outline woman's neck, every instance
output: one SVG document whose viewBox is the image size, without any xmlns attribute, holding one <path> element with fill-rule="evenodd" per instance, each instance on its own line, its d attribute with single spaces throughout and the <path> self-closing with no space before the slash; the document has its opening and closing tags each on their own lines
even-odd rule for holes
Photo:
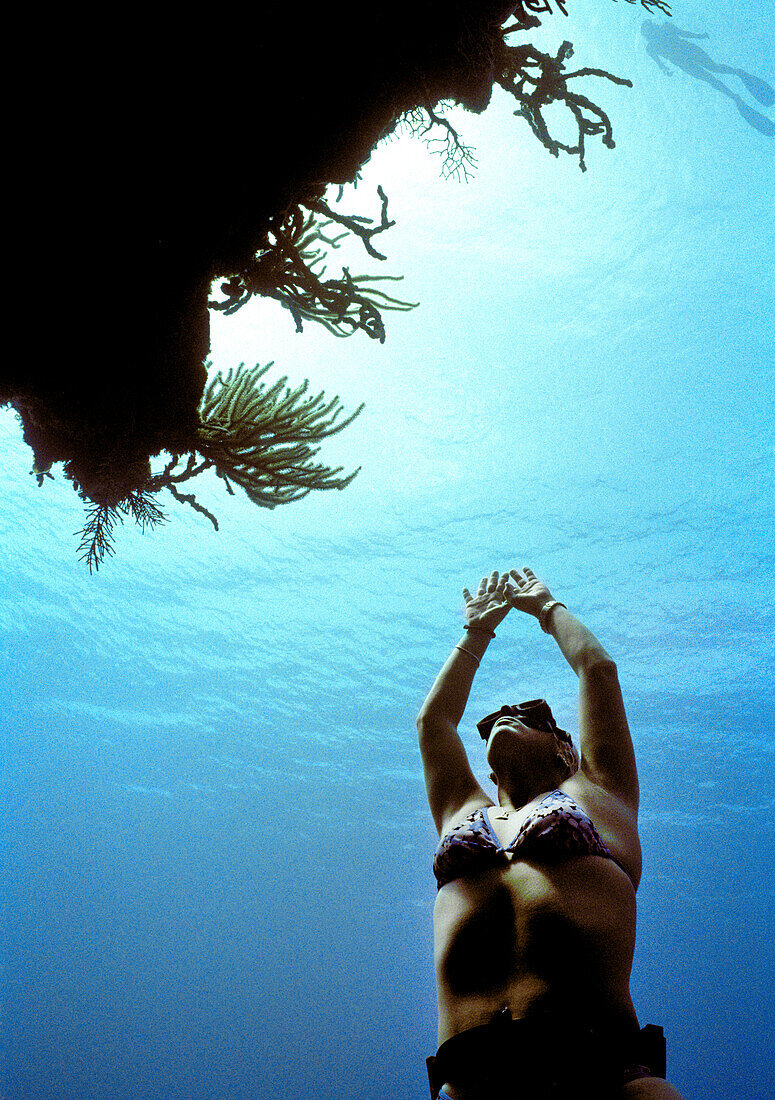
<svg viewBox="0 0 775 1100">
<path fill-rule="evenodd" d="M 551 776 L 537 774 L 529 775 L 524 772 L 510 780 L 499 783 L 498 792 L 498 800 L 501 808 L 508 811 L 519 809 L 538 799 L 542 795 L 558 788 L 563 779 L 559 769 Z"/>
</svg>

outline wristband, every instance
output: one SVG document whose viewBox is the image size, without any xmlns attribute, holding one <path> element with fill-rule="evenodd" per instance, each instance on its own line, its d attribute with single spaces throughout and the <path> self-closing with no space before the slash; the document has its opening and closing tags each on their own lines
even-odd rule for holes
<svg viewBox="0 0 775 1100">
<path fill-rule="evenodd" d="M 539 624 L 545 633 L 550 633 L 548 625 L 550 615 L 553 609 L 557 606 L 566 607 L 563 603 L 554 599 L 550 599 L 542 607 L 538 615 Z"/>
<path fill-rule="evenodd" d="M 466 623 L 464 626 L 464 630 L 474 632 L 479 632 L 487 634 L 494 639 L 496 636 L 495 632 L 485 627 Z"/>
</svg>

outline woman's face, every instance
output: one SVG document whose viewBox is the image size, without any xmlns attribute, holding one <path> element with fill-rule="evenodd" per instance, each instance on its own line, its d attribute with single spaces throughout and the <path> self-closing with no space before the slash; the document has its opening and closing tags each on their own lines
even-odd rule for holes
<svg viewBox="0 0 775 1100">
<path fill-rule="evenodd" d="M 492 770 L 498 775 L 502 776 L 512 768 L 520 768 L 529 763 L 533 767 L 544 765 L 549 769 L 555 767 L 557 754 L 557 745 L 555 736 L 551 731 L 535 729 L 513 716 L 506 715 L 499 718 L 492 727 L 487 743 L 486 758 Z"/>
</svg>

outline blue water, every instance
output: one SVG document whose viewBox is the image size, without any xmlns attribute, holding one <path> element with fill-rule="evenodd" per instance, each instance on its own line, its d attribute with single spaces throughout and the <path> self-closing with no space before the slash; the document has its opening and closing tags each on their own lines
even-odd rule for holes
<svg viewBox="0 0 775 1100">
<path fill-rule="evenodd" d="M 387 314 L 388 342 L 341 341 L 309 325 L 301 337 L 280 307 L 254 302 L 232 318 L 213 317 L 214 367 L 275 360 L 277 371 L 367 409 L 320 457 L 362 470 L 352 486 L 267 513 L 205 481 L 197 495 L 219 518 L 221 528 L 169 500 L 170 524 L 152 534 L 121 528 L 113 557 L 93 577 L 75 555 L 82 507 L 61 474 L 37 489 L 13 414 L 0 413 L 4 497 L 0 557 L 5 732 L 4 1097 L 61 1100 L 280 1100 L 289 1096 L 408 1100 L 428 1095 L 423 1058 L 436 1047 L 431 938 L 433 828 L 425 802 L 413 723 L 424 694 L 461 630 L 461 589 L 492 569 L 528 563 L 599 636 L 618 663 L 641 770 L 644 865 L 633 995 L 642 1022 L 662 1023 L 668 1036 L 670 1077 L 688 1100 L 764 1100 L 775 1062 L 773 984 L 775 514 L 773 476 L 773 139 L 751 122 L 751 111 L 775 121 L 734 75 L 719 75 L 747 107 L 680 69 L 667 76 L 646 53 L 640 8 L 579 2 L 539 32 L 546 47 L 572 37 L 578 62 L 631 77 L 633 90 L 593 80 L 578 85 L 611 113 L 617 145 L 611 152 L 590 140 L 587 173 L 544 152 L 499 91 L 485 116 L 454 115 L 480 166 L 468 185 L 439 179 L 440 162 L 408 135 L 379 149 L 342 208 L 376 216 L 381 182 L 397 226 L 380 239 L 389 257 L 378 273 L 405 274 L 399 294 L 422 304 L 412 314 Z M 501 626 L 474 685 L 463 734 L 478 776 L 487 776 L 473 721 L 504 698 L 546 695 L 565 728 L 575 729 L 576 682 L 553 643 L 516 612 Z M 738 14 L 709 3 L 675 6 L 675 24 L 710 37 L 697 43 L 716 60 L 775 84 L 772 8 L 759 0 Z M 329 265 L 378 270 L 357 248 Z"/>
</svg>

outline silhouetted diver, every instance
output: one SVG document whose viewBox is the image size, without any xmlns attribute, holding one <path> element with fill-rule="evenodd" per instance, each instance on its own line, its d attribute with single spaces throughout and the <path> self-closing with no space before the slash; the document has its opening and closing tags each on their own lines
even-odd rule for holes
<svg viewBox="0 0 775 1100">
<path fill-rule="evenodd" d="M 737 76 L 751 95 L 763 106 L 770 107 L 775 103 L 775 90 L 766 82 L 742 69 L 717 63 L 702 49 L 685 39 L 709 38 L 708 33 L 698 34 L 682 30 L 667 22 L 660 26 L 651 20 L 644 20 L 640 29 L 647 42 L 646 51 L 665 73 L 673 75 L 664 61 L 668 61 L 691 76 L 706 82 L 733 100 L 743 118 L 756 130 L 768 137 L 775 137 L 775 124 L 763 114 L 750 106 L 712 73 L 731 74 Z"/>
</svg>

